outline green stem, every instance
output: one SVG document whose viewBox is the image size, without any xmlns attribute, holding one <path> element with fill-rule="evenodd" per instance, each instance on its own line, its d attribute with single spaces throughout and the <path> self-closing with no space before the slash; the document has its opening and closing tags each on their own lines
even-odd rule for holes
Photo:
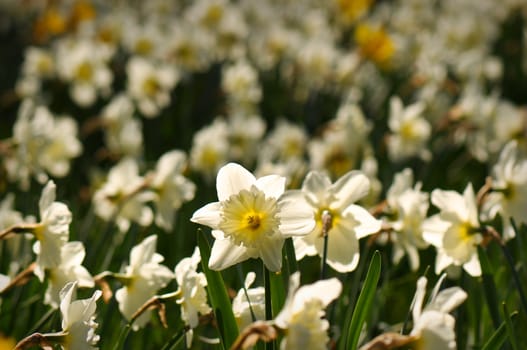
<svg viewBox="0 0 527 350">
<path fill-rule="evenodd" d="M 508 248 L 504 242 L 500 245 L 503 253 L 510 267 L 512 273 L 513 279 L 517 287 L 521 302 L 523 308 L 525 313 L 527 314 L 527 299 L 523 290 L 519 276 L 514 265 L 513 257 Z M 511 223 L 515 232 L 516 236 L 520 236 L 515 222 L 513 218 L 510 219 Z"/>
<path fill-rule="evenodd" d="M 125 327 L 122 329 L 118 339 L 116 343 L 112 349 L 114 350 L 118 350 L 123 348 L 124 342 L 128 335 L 132 327 L 131 326 L 133 322 L 132 320 L 131 322 L 127 323 Z"/>
<path fill-rule="evenodd" d="M 160 349 L 163 350 L 171 350 L 177 347 L 182 340 L 185 336 L 186 331 L 185 327 L 178 332 L 175 333 L 169 341 L 165 343 L 165 345 Z"/>
<path fill-rule="evenodd" d="M 327 257 L 328 241 L 328 235 L 325 235 L 323 238 L 323 253 L 321 263 L 321 267 L 320 278 L 322 281 L 325 277 L 326 273 L 327 262 L 326 264 Z"/>
<path fill-rule="evenodd" d="M 265 316 L 266 320 L 272 320 L 273 316 L 272 311 L 272 303 L 271 286 L 270 273 L 268 269 L 263 264 L 264 276 L 265 299 Z M 266 347 L 265 345 L 266 350 L 275 350 L 274 341 L 271 341 L 266 343 Z"/>
<path fill-rule="evenodd" d="M 324 242 L 323 243 L 323 253 L 321 263 L 321 267 L 320 278 L 321 280 L 325 278 L 326 273 L 328 241 L 328 237 L 330 228 L 332 227 L 333 221 L 331 214 L 328 210 L 324 210 L 322 214 L 322 234 Z"/>
<path fill-rule="evenodd" d="M 289 276 L 293 274 L 294 272 L 298 271 L 298 265 L 297 261 L 294 247 L 293 240 L 292 238 L 287 238 L 285 241 L 285 248 L 287 260 L 287 264 L 289 271 Z"/>
</svg>

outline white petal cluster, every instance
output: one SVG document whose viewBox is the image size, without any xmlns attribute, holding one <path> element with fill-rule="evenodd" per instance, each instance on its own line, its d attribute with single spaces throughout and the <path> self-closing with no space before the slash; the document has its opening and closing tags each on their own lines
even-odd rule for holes
<svg viewBox="0 0 527 350">
<path fill-rule="evenodd" d="M 300 194 L 283 195 L 285 190 L 285 178 L 277 175 L 270 175 L 257 179 L 248 171 L 240 165 L 230 162 L 219 170 L 216 185 L 219 201 L 208 204 L 195 212 L 192 217 L 191 221 L 212 227 L 215 239 L 209 262 L 209 268 L 216 270 L 221 270 L 250 258 L 261 258 L 268 269 L 272 271 L 280 271 L 282 263 L 282 248 L 286 237 L 305 235 L 313 229 L 314 223 L 312 211 Z"/>
<path fill-rule="evenodd" d="M 518 225 L 526 222 L 525 215 L 527 208 L 527 158 L 521 154 L 516 141 L 510 141 L 503 149 L 496 164 L 494 166 L 492 172 L 492 186 L 494 190 L 488 195 L 482 209 L 487 217 L 494 218 L 498 213 L 501 217 L 503 225 L 503 235 L 506 240 L 514 238 L 515 234 L 509 218 L 513 218 Z"/>
<path fill-rule="evenodd" d="M 401 172 L 396 174 L 392 185 L 389 189 L 387 193 L 388 215 L 382 219 L 389 224 L 392 230 L 389 234 L 389 238 L 393 241 L 393 262 L 397 264 L 406 253 L 408 257 L 411 269 L 415 271 L 419 268 L 419 257 L 418 250 L 426 248 L 428 244 L 423 237 L 423 223 L 426 218 L 429 205 L 429 197 L 428 193 L 421 191 L 421 183 L 419 182 L 413 185 L 413 172 L 408 167 Z"/>
<path fill-rule="evenodd" d="M 302 188 L 298 193 L 304 195 L 311 208 L 316 220 L 316 226 L 306 237 L 295 237 L 294 241 L 297 260 L 307 255 L 316 255 L 323 256 L 324 244 L 323 229 L 328 229 L 327 250 L 327 263 L 338 272 L 349 272 L 355 269 L 359 260 L 359 239 L 377 232 L 381 229 L 381 221 L 376 219 L 365 209 L 355 203 L 367 195 L 370 189 L 369 179 L 360 171 L 350 171 L 332 184 L 328 176 L 318 171 L 311 171 L 305 178 Z"/>
<path fill-rule="evenodd" d="M 124 156 L 129 156 L 134 157 L 138 156 L 142 153 L 143 143 L 142 124 L 140 119 L 133 117 L 135 111 L 135 107 L 130 97 L 123 93 L 114 97 L 102 110 L 101 115 L 104 123 L 105 139 L 106 145 L 111 153 Z"/>
<path fill-rule="evenodd" d="M 51 269 L 58 267 L 61 262 L 61 252 L 63 247 L 69 239 L 69 226 L 72 220 L 72 215 L 66 204 L 55 201 L 56 195 L 56 186 L 53 181 L 49 181 L 43 190 L 39 201 L 40 221 L 37 227 L 34 231 L 34 235 L 38 240 L 32 248 L 37 255 L 36 261 L 37 265 L 35 273 L 42 281 L 44 277 L 44 270 Z"/>
<path fill-rule="evenodd" d="M 10 178 L 14 181 L 18 181 L 23 189 L 28 189 L 30 178 L 32 174 L 41 183 L 48 181 L 48 174 L 58 177 L 64 177 L 69 173 L 71 159 L 79 156 L 82 151 L 82 146 L 77 137 L 77 125 L 74 119 L 68 116 L 55 117 L 45 106 L 36 105 L 32 100 L 24 100 L 20 107 L 17 119 L 13 127 L 13 141 L 16 146 L 13 156 L 6 159 L 6 169 Z"/>
<path fill-rule="evenodd" d="M 142 226 L 147 226 L 152 222 L 154 217 L 151 208 L 146 205 L 153 195 L 149 192 L 145 192 L 139 191 L 143 188 L 144 182 L 144 178 L 139 175 L 139 170 L 137 162 L 132 158 L 124 158 L 109 171 L 107 181 L 94 193 L 93 200 L 95 213 L 100 217 L 107 221 L 115 217 L 116 222 L 121 232 L 127 232 L 133 220 Z"/>
<path fill-rule="evenodd" d="M 203 315 L 208 314 L 212 310 L 207 301 L 207 293 L 205 289 L 207 282 L 205 275 L 200 272 L 196 272 L 201 259 L 198 247 L 196 247 L 192 256 L 183 259 L 175 266 L 175 277 L 179 287 L 177 291 L 179 294 L 177 302 L 181 307 L 181 318 L 191 329 L 196 328 L 199 324 L 199 314 Z M 187 344 L 192 340 L 187 338 Z"/>
<path fill-rule="evenodd" d="M 145 117 L 152 118 L 157 117 L 163 108 L 169 104 L 171 99 L 170 94 L 171 89 L 175 86 L 179 79 L 179 74 L 171 64 L 159 63 L 137 56 L 130 59 L 127 65 L 126 70 L 128 78 L 127 91 L 130 97 L 136 102 L 138 109 Z"/>
<path fill-rule="evenodd" d="M 329 340 L 327 333 L 329 326 L 329 322 L 323 318 L 325 314 L 324 309 L 327 306 L 340 295 L 342 288 L 341 282 L 335 278 L 318 281 L 312 284 L 303 286 L 299 288 L 300 276 L 299 272 L 291 275 L 288 294 L 284 307 L 274 320 L 275 324 L 280 328 L 285 330 L 285 336 L 280 345 L 281 350 L 290 349 L 298 350 L 307 349 L 327 349 L 327 344 Z"/>
<path fill-rule="evenodd" d="M 175 212 L 183 203 L 193 199 L 195 192 L 195 184 L 182 175 L 187 163 L 185 152 L 174 150 L 163 154 L 159 159 L 150 181 L 149 186 L 154 193 L 153 201 L 156 208 L 156 212 L 155 221 L 158 226 L 168 231 L 172 230 Z"/>
<path fill-rule="evenodd" d="M 390 110 L 388 123 L 391 133 L 388 142 L 388 153 L 391 160 L 397 161 L 414 156 L 419 156 L 427 160 L 430 156 L 429 152 L 427 153 L 426 143 L 430 137 L 431 131 L 431 127 L 428 121 L 424 117 L 425 106 L 421 101 L 408 106 L 404 107 L 400 98 L 393 96 L 390 101 Z"/>
<path fill-rule="evenodd" d="M 456 350 L 455 327 L 455 318 L 449 314 L 467 298 L 467 293 L 458 287 L 452 287 L 438 292 L 438 290 L 445 275 L 439 280 L 431 295 L 427 304 L 423 305 L 424 299 L 426 292 L 427 279 L 423 276 L 418 280 L 416 293 L 414 299 L 412 314 L 414 326 L 410 334 L 418 339 L 415 342 L 415 348 L 421 350 L 438 350 L 445 349 Z"/>
<path fill-rule="evenodd" d="M 60 291 L 70 282 L 76 282 L 78 287 L 85 287 L 89 288 L 94 287 L 94 282 L 93 278 L 86 268 L 82 264 L 85 257 L 85 249 L 82 242 L 68 242 L 62 246 L 60 253 L 60 262 L 58 266 L 46 270 L 48 284 L 44 299 L 44 303 L 56 308 L 60 305 Z"/>
<path fill-rule="evenodd" d="M 480 227 L 479 222 L 475 195 L 471 184 L 469 183 L 462 194 L 454 191 L 446 191 L 437 189 L 432 192 L 431 202 L 440 209 L 440 213 L 427 219 L 423 225 L 423 236 L 425 240 L 437 248 L 437 255 L 435 269 L 436 273 L 441 272 L 450 265 L 461 266 L 472 276 L 477 276 L 481 275 L 481 268 L 477 253 L 477 246 L 482 240 L 482 235 L 477 231 Z"/>
<path fill-rule="evenodd" d="M 155 252 L 157 240 L 157 236 L 153 235 L 146 238 L 139 244 L 132 248 L 130 255 L 130 261 L 128 266 L 126 266 L 123 277 L 126 281 L 124 286 L 116 291 L 115 297 L 119 305 L 119 309 L 126 319 L 130 320 L 134 314 L 147 300 L 155 295 L 159 289 L 164 287 L 175 277 L 172 271 L 165 266 L 159 264 L 164 260 L 163 256 Z M 150 312 L 146 312 L 137 317 L 132 326 L 134 330 L 141 328 L 149 321 L 150 316 Z"/>
<path fill-rule="evenodd" d="M 232 301 L 232 307 L 234 316 L 238 325 L 239 330 L 241 331 L 256 320 L 265 320 L 265 291 L 264 287 L 259 287 L 249 288 L 254 282 L 257 275 L 253 272 L 249 272 L 246 277 L 244 284 L 244 288 L 240 289 Z"/>
<path fill-rule="evenodd" d="M 108 63 L 114 53 L 108 47 L 91 40 L 75 40 L 65 39 L 58 44 L 57 55 L 57 68 L 59 77 L 70 84 L 70 96 L 79 106 L 86 107 L 93 105 L 96 101 L 98 96 L 107 96 L 111 91 L 111 86 L 113 79 L 113 72 L 108 68 Z"/>
<path fill-rule="evenodd" d="M 60 291 L 60 309 L 62 316 L 62 329 L 65 334 L 64 340 L 61 344 L 64 350 L 95 350 L 99 337 L 95 332 L 98 325 L 95 321 L 96 302 L 103 292 L 96 290 L 90 299 L 74 300 L 74 296 L 77 286 L 76 282 L 70 282 Z"/>
</svg>

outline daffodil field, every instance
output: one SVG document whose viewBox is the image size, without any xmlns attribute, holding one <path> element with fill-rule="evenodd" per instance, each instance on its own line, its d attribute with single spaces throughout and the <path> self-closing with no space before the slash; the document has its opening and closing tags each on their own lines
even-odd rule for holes
<svg viewBox="0 0 527 350">
<path fill-rule="evenodd" d="M 162 0 L 140 1 L 67 0 L 2 0 L 0 12 L 0 350 L 45 349 L 89 350 L 154 349 L 360 350 L 527 349 L 527 191 L 527 2 L 523 0 Z"/>
</svg>

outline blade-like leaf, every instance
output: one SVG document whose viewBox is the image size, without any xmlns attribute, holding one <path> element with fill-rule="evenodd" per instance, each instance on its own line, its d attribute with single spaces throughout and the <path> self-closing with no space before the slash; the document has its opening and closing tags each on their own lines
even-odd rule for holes
<svg viewBox="0 0 527 350">
<path fill-rule="evenodd" d="M 208 264 L 211 250 L 206 238 L 201 230 L 199 230 L 198 239 L 198 244 L 201 256 L 201 265 L 207 280 L 207 288 L 210 301 L 214 312 L 223 346 L 228 350 L 238 336 L 238 327 L 232 311 L 232 305 L 230 300 L 222 277 L 220 272 L 211 270 L 209 269 Z"/>
<path fill-rule="evenodd" d="M 492 335 L 482 348 L 482 350 L 500 350 L 507 338 L 508 334 L 506 322 L 504 320 L 501 324 Z M 510 320 L 514 320 L 518 313 L 512 313 L 509 318 Z"/>
<path fill-rule="evenodd" d="M 504 314 L 506 328 L 508 336 L 509 341 L 511 344 L 513 349 L 515 350 L 519 350 L 519 348 L 514 328 L 513 320 L 512 317 L 516 314 L 509 314 L 508 308 L 507 307 L 505 303 L 502 303 L 503 310 Z"/>
<path fill-rule="evenodd" d="M 480 246 L 478 246 L 478 256 L 480 261 L 482 272 L 482 281 L 483 289 L 487 302 L 489 313 L 492 319 L 494 327 L 498 328 L 501 323 L 498 306 L 499 302 L 495 283 L 493 277 L 493 272 L 487 254 L 484 249 Z"/>
<path fill-rule="evenodd" d="M 372 257 L 361 292 L 360 293 L 354 310 L 347 312 L 352 312 L 351 321 L 349 325 L 345 334 L 344 333 L 343 341 L 345 341 L 345 349 L 355 350 L 357 347 L 360 334 L 363 325 L 368 315 L 373 302 L 378 282 L 380 277 L 381 267 L 381 257 L 379 252 L 376 250 Z"/>
</svg>

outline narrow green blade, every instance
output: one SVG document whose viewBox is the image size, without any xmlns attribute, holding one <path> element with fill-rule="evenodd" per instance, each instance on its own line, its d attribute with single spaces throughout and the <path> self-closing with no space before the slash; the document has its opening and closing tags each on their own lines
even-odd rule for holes
<svg viewBox="0 0 527 350">
<path fill-rule="evenodd" d="M 507 339 L 508 333 L 506 322 L 504 320 L 501 324 L 492 335 L 482 348 L 482 350 L 501 350 L 502 346 Z M 518 313 L 514 313 L 510 315 L 510 320 L 514 320 Z"/>
<path fill-rule="evenodd" d="M 208 264 L 211 250 L 206 238 L 201 230 L 198 230 L 198 244 L 201 256 L 201 266 L 206 277 L 208 286 L 207 287 L 209 298 L 214 312 L 223 346 L 225 349 L 229 349 L 234 342 L 238 335 L 238 327 L 232 311 L 232 305 L 227 292 L 223 279 L 220 272 L 211 270 L 208 268 Z"/>
<path fill-rule="evenodd" d="M 363 286 L 358 298 L 355 309 L 353 311 L 349 310 L 348 312 L 352 312 L 351 321 L 343 339 L 346 343 L 345 349 L 356 350 L 361 330 L 371 308 L 375 295 L 377 285 L 380 277 L 381 267 L 381 257 L 379 252 L 376 250 L 372 257 Z"/>
</svg>

